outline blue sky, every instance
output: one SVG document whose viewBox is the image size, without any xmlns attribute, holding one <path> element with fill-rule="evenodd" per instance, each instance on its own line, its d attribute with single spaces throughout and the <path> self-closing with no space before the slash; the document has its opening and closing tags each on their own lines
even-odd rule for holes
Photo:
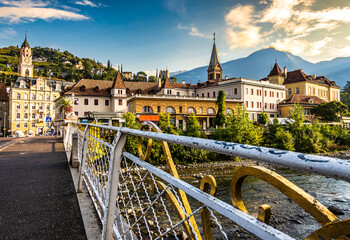
<svg viewBox="0 0 350 240">
<path fill-rule="evenodd" d="M 114 66 L 123 62 L 124 70 L 136 72 L 142 70 L 152 74 L 156 68 L 165 69 L 167 65 L 170 71 L 187 70 L 208 64 L 212 45 L 212 34 L 216 31 L 218 51 L 222 62 L 246 56 L 259 49 L 272 46 L 280 50 L 289 51 L 310 61 L 316 62 L 342 56 L 350 56 L 350 1 L 340 0 L 327 1 L 323 0 L 248 0 L 244 1 L 224 0 L 217 1 L 209 0 L 120 1 L 76 0 L 62 1 L 54 0 L 0 0 L 0 47 L 12 45 L 20 45 L 23 41 L 25 31 L 27 31 L 29 43 L 33 46 L 46 46 L 62 50 L 67 50 L 80 57 L 88 57 L 106 63 L 109 58 Z"/>
</svg>

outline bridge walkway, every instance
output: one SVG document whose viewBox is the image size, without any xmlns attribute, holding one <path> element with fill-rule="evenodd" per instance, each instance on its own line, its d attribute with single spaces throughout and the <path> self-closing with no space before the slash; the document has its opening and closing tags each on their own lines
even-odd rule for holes
<svg viewBox="0 0 350 240">
<path fill-rule="evenodd" d="M 33 138 L 25 138 L 5 148 L 0 151 L 0 239 L 86 239 L 86 235 L 73 182 L 69 168 L 61 139 L 50 137 L 35 137 Z"/>
</svg>

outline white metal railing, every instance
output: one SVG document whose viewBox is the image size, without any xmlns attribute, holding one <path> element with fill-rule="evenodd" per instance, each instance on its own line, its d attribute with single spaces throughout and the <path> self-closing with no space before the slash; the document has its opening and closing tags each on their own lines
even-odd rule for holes
<svg viewBox="0 0 350 240">
<path fill-rule="evenodd" d="M 72 133 L 76 132 L 78 136 L 77 152 L 80 164 L 79 175 L 78 192 L 82 192 L 82 185 L 84 181 L 103 225 L 102 239 L 110 239 L 114 237 L 118 239 L 183 239 L 182 235 L 186 235 L 191 239 L 206 239 L 201 236 L 207 234 L 204 221 L 200 224 L 201 214 L 205 209 L 214 223 L 217 227 L 210 230 L 212 236 L 216 239 L 232 239 L 228 230 L 236 223 L 255 235 L 263 239 L 294 239 L 285 234 L 211 195 L 152 165 L 132 154 L 123 150 L 127 136 L 142 137 L 206 150 L 231 156 L 236 156 L 310 172 L 334 178 L 350 181 L 350 163 L 340 159 L 330 158 L 255 146 L 159 133 L 132 129 L 91 124 L 81 124 L 77 127 L 74 123 L 69 123 L 63 139 L 66 149 L 70 150 Z M 187 195 L 191 198 L 191 205 L 187 205 Z"/>
</svg>

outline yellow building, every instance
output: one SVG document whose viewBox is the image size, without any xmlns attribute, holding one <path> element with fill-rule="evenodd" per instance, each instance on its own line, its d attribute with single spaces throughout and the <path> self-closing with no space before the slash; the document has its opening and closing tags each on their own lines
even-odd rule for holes
<svg viewBox="0 0 350 240">
<path fill-rule="evenodd" d="M 58 80 L 50 80 L 40 77 L 38 78 L 30 77 L 33 76 L 32 68 L 33 70 L 31 49 L 27 41 L 27 37 L 21 47 L 20 55 L 19 76 L 11 88 L 9 94 L 9 130 L 13 133 L 17 130 L 21 130 L 24 134 L 31 133 L 34 135 L 40 135 L 45 133 L 50 129 L 54 116 L 54 100 L 60 96 L 60 92 L 67 86 L 70 84 L 66 82 Z"/>
<path fill-rule="evenodd" d="M 310 121 L 314 120 L 311 114 L 311 109 L 316 106 L 322 102 L 340 101 L 340 87 L 336 85 L 336 81 L 331 81 L 324 76 L 308 75 L 306 74 L 300 69 L 289 72 L 288 73 L 285 67 L 283 72 L 276 62 L 268 77 L 270 83 L 278 84 L 282 85 L 283 84 L 286 88 L 286 99 L 279 104 L 279 115 L 282 117 L 287 117 L 288 115 L 289 109 L 293 107 L 293 104 L 300 104 L 303 108 L 308 120 Z"/>
</svg>

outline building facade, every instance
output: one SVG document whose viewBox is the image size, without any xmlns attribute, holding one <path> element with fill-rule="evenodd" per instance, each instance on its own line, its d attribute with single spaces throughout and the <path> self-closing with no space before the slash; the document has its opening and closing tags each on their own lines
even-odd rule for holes
<svg viewBox="0 0 350 240">
<path fill-rule="evenodd" d="M 35 135 L 40 135 L 44 134 L 51 129 L 51 125 L 54 118 L 54 100 L 60 96 L 60 92 L 72 83 L 70 83 L 63 81 L 45 79 L 41 77 L 37 78 L 33 77 L 33 65 L 28 66 L 32 63 L 32 58 L 31 49 L 27 41 L 27 36 L 21 47 L 20 63 L 19 70 L 19 76 L 10 89 L 9 94 L 9 114 L 8 118 L 9 122 L 9 127 L 12 133 L 18 130 L 24 133 L 31 133 Z"/>
<path fill-rule="evenodd" d="M 7 134 L 9 123 L 8 125 L 9 107 L 9 98 L 6 86 L 4 83 L 0 83 L 0 136 L 6 136 Z"/>
</svg>

